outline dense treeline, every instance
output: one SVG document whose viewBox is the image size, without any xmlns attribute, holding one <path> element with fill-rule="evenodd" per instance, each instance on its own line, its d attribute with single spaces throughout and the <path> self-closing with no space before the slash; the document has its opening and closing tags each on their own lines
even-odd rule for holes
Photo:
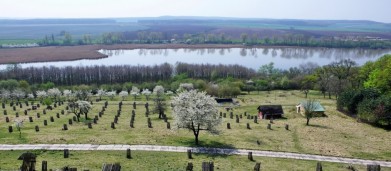
<svg viewBox="0 0 391 171">
<path fill-rule="evenodd" d="M 256 33 L 251 34 L 243 33 L 238 38 L 224 33 L 199 33 L 195 34 L 183 33 L 184 34 L 167 32 L 147 31 L 140 31 L 136 33 L 132 32 L 112 32 L 104 33 L 99 36 L 93 36 L 89 34 L 85 34 L 78 38 L 74 38 L 70 32 L 62 31 L 56 36 L 53 34 L 45 36 L 39 43 L 39 45 L 44 46 L 78 45 L 95 44 L 115 44 L 138 43 L 146 44 L 167 43 L 205 44 L 237 44 L 252 45 L 275 46 L 290 46 L 313 47 L 342 48 L 359 48 L 382 49 L 391 48 L 391 40 L 383 39 L 376 37 L 348 37 L 350 36 L 339 37 L 329 36 L 315 37 L 302 34 L 287 34 L 276 36 L 262 36 Z"/>
<path fill-rule="evenodd" d="M 199 79 L 212 80 L 216 79 L 217 78 L 225 78 L 230 77 L 238 79 L 248 79 L 252 78 L 256 75 L 256 71 L 239 65 L 224 65 L 198 64 L 194 64 L 178 63 L 176 66 L 176 73 L 181 74 L 186 73 L 189 78 Z"/>
<path fill-rule="evenodd" d="M 99 84 L 109 84 L 129 82 L 139 83 L 144 82 L 157 81 L 161 80 L 164 81 L 170 79 L 173 73 L 172 65 L 166 64 L 151 66 L 129 66 L 125 65 L 121 66 L 78 66 L 74 67 L 70 66 L 64 67 L 36 67 L 20 68 L 16 67 L 0 73 L 0 79 L 8 79 L 25 80 L 32 84 L 38 84 L 45 83 L 50 81 L 57 85 L 62 85 Z"/>
</svg>

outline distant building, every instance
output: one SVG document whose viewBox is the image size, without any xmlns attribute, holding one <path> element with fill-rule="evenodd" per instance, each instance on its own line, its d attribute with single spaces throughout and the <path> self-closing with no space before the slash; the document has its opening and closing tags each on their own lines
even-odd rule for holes
<svg viewBox="0 0 391 171">
<path fill-rule="evenodd" d="M 315 109 L 314 112 L 315 116 L 324 116 L 325 111 L 324 107 L 319 103 L 321 102 L 314 102 Z M 297 114 L 298 113 L 300 113 L 304 115 L 305 110 L 304 106 L 309 102 L 307 101 L 303 101 L 299 103 L 296 107 Z"/>
<path fill-rule="evenodd" d="M 258 110 L 258 117 L 261 119 L 280 118 L 281 118 L 284 113 L 281 105 L 261 105 L 257 108 Z"/>
</svg>

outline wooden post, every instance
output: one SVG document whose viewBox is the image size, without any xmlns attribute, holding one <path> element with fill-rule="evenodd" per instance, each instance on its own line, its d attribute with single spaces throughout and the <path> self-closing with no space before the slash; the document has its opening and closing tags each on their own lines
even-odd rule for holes
<svg viewBox="0 0 391 171">
<path fill-rule="evenodd" d="M 54 119 L 52 115 L 50 118 L 51 123 L 52 122 L 54 122 Z"/>
<path fill-rule="evenodd" d="M 58 113 L 56 113 L 56 117 L 59 118 L 60 118 L 60 114 Z"/>
<path fill-rule="evenodd" d="M 35 131 L 38 132 L 39 132 L 39 128 L 37 124 L 35 127 Z"/>
<path fill-rule="evenodd" d="M 251 129 L 250 125 L 251 124 L 247 123 L 247 129 Z"/>
<path fill-rule="evenodd" d="M 254 171 L 260 171 L 261 169 L 261 163 L 259 163 L 257 162 L 254 167 Z"/>
<path fill-rule="evenodd" d="M 192 152 L 189 148 L 187 151 L 187 155 L 188 159 L 192 159 Z"/>
<path fill-rule="evenodd" d="M 67 125 L 68 124 L 63 124 L 63 130 L 68 130 Z"/>
<path fill-rule="evenodd" d="M 321 163 L 319 162 L 317 162 L 316 171 L 322 171 L 323 170 L 322 167 Z"/>
<path fill-rule="evenodd" d="M 47 120 L 44 120 L 44 126 L 47 126 Z"/>
<path fill-rule="evenodd" d="M 227 123 L 227 129 L 231 129 L 230 123 Z"/>
<path fill-rule="evenodd" d="M 127 159 L 131 159 L 131 149 L 128 148 L 127 151 L 126 157 Z"/>
<path fill-rule="evenodd" d="M 88 124 L 88 128 L 91 129 L 92 129 L 92 125 L 90 121 Z"/>
<path fill-rule="evenodd" d="M 29 122 L 33 122 L 33 118 L 30 116 L 29 118 Z"/>
<path fill-rule="evenodd" d="M 68 122 L 69 125 L 72 125 L 73 124 L 72 119 L 69 119 Z"/>
<path fill-rule="evenodd" d="M 68 149 L 64 149 L 64 158 L 69 158 L 69 150 Z"/>
<path fill-rule="evenodd" d="M 152 119 L 148 118 L 148 128 L 152 128 L 152 125 L 151 120 Z"/>
<path fill-rule="evenodd" d="M 41 171 L 48 171 L 47 166 L 47 161 L 42 161 L 42 167 Z"/>
<path fill-rule="evenodd" d="M 168 129 L 172 128 L 170 126 L 170 122 L 167 122 L 167 129 Z"/>
<path fill-rule="evenodd" d="M 12 133 L 13 132 L 13 128 L 14 127 L 10 126 L 8 128 L 9 133 Z"/>
<path fill-rule="evenodd" d="M 250 161 L 254 161 L 253 160 L 252 152 L 248 152 L 248 158 Z"/>
<path fill-rule="evenodd" d="M 9 118 L 7 116 L 6 118 L 6 123 L 10 122 L 9 121 Z"/>
<path fill-rule="evenodd" d="M 186 170 L 187 171 L 193 171 L 193 165 L 190 161 L 187 165 Z"/>
</svg>

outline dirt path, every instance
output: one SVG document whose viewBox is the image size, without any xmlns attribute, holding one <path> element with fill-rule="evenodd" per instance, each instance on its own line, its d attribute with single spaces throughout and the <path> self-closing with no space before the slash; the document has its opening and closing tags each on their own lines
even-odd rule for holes
<svg viewBox="0 0 391 171">
<path fill-rule="evenodd" d="M 195 153 L 217 154 L 234 155 L 248 155 L 248 152 L 252 152 L 253 156 L 271 157 L 278 158 L 284 158 L 304 160 L 310 160 L 330 162 L 343 163 L 364 165 L 373 164 L 377 164 L 383 167 L 391 167 L 391 162 L 387 161 L 368 160 L 348 158 L 340 157 L 327 156 L 304 154 L 283 152 L 263 151 L 257 150 L 235 149 L 212 148 L 194 147 L 168 146 L 146 145 L 104 145 L 82 144 L 24 144 L 12 145 L 0 144 L 0 151 L 3 150 L 61 150 L 65 149 L 82 151 L 83 150 L 93 150 L 98 151 L 115 150 L 124 151 L 127 149 L 145 151 L 153 151 L 176 152 L 187 152 L 187 150 L 191 150 Z"/>
</svg>

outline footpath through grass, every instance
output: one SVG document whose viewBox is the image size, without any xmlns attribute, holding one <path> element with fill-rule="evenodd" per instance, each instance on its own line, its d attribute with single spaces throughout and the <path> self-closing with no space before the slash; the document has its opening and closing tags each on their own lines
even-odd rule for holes
<svg viewBox="0 0 391 171">
<path fill-rule="evenodd" d="M 120 163 L 122 170 L 131 171 L 150 170 L 148 171 L 161 170 L 184 170 L 188 162 L 192 162 L 194 166 L 194 170 L 201 170 L 202 162 L 214 161 L 215 170 L 228 171 L 235 171 L 252 170 L 256 162 L 261 162 L 261 170 L 274 171 L 302 171 L 315 170 L 317 161 L 313 161 L 286 159 L 276 158 L 254 157 L 254 161 L 248 161 L 247 156 L 229 155 L 231 156 L 219 155 L 193 154 L 193 159 L 188 159 L 186 153 L 158 152 L 132 151 L 132 159 L 126 159 L 126 151 L 70 151 L 70 158 L 63 158 L 63 151 L 31 151 L 38 155 L 36 168 L 40 168 L 42 161 L 45 160 L 48 162 L 48 169 L 58 169 L 66 166 L 75 167 L 79 170 L 84 170 L 97 171 L 101 169 L 103 163 Z M 14 151 L 2 152 L 0 153 L 0 170 L 9 170 L 18 168 L 21 164 L 21 161 L 16 160 L 23 151 Z M 322 162 L 323 170 L 342 171 L 346 171 L 349 164 Z M 366 166 L 357 165 L 353 165 L 353 167 L 359 170 L 365 170 Z M 382 168 L 382 171 L 391 171 L 391 168 Z"/>
</svg>

